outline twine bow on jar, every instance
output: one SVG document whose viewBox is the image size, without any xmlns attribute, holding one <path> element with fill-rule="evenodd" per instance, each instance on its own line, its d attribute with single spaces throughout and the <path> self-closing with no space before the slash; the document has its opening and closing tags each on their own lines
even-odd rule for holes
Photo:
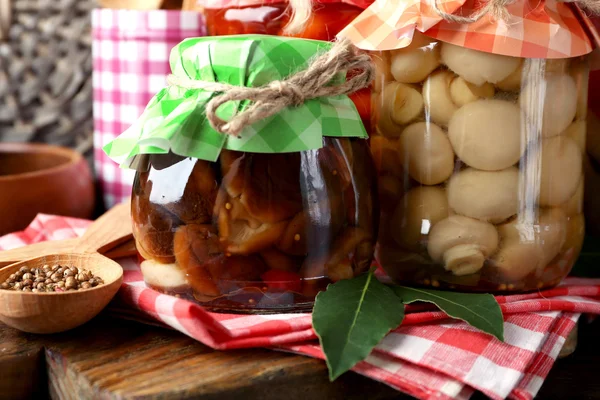
<svg viewBox="0 0 600 400">
<path fill-rule="evenodd" d="M 244 127 L 276 114 L 286 107 L 291 106 L 299 106 L 308 100 L 323 97 L 349 94 L 368 86 L 374 77 L 374 68 L 368 55 L 357 53 L 348 39 L 342 39 L 334 44 L 331 49 L 315 58 L 309 64 L 307 68 L 296 73 L 283 80 L 275 81 L 260 87 L 248 87 L 236 86 L 224 83 L 200 81 L 174 75 L 170 75 L 167 80 L 169 85 L 181 87 L 187 89 L 201 89 L 207 91 L 221 93 L 210 100 L 206 105 L 206 115 L 211 126 L 218 132 L 238 137 Z M 252 102 L 244 111 L 235 114 L 228 122 L 217 116 L 216 111 L 221 105 L 230 101 L 241 101 L 248 100 Z M 357 71 L 352 77 L 340 84 L 334 85 L 330 84 L 336 74 L 349 71 Z"/>
<path fill-rule="evenodd" d="M 447 13 L 440 9 L 438 4 L 438 0 L 432 0 L 433 8 L 444 20 L 451 22 L 465 24 L 473 23 L 478 21 L 486 15 L 488 15 L 495 20 L 507 21 L 510 17 L 507 7 L 518 0 L 490 0 L 484 1 L 484 5 L 467 17 L 464 16 Z M 600 0 L 557 0 L 558 2 L 571 3 L 575 3 L 583 9 L 586 10 L 594 15 L 600 15 Z"/>
</svg>

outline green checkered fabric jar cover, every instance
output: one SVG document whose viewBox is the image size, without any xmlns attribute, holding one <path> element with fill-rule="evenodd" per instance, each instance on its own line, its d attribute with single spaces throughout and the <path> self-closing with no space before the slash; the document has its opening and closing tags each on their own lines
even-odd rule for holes
<svg viewBox="0 0 600 400">
<path fill-rule="evenodd" d="M 143 113 L 132 126 L 104 148 L 105 153 L 123 167 L 130 167 L 135 156 L 142 154 L 163 154 L 172 152 L 178 155 L 216 162 L 222 148 L 246 152 L 263 153 L 275 153 L 294 152 L 321 148 L 323 144 L 322 137 L 368 137 L 355 106 L 347 96 L 334 96 L 308 100 L 298 107 L 288 107 L 277 114 L 245 128 L 239 138 L 217 132 L 210 125 L 205 114 L 205 107 L 211 98 L 219 94 L 199 89 L 186 89 L 176 86 L 170 86 L 161 90 L 150 102 Z M 222 82 L 237 86 L 258 87 L 276 80 L 281 80 L 306 67 L 313 57 L 331 48 L 332 43 L 303 39 L 257 35 L 240 35 L 186 39 L 171 50 L 170 61 L 172 72 L 175 76 L 210 82 Z M 216 115 L 226 120 L 249 105 L 249 101 L 232 101 L 220 106 Z M 346 76 L 339 76 L 335 83 L 343 82 Z"/>
</svg>

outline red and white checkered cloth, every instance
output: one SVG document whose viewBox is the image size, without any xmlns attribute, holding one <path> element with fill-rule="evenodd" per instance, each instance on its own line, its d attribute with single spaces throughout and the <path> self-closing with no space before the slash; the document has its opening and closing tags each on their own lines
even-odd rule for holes
<svg viewBox="0 0 600 400">
<path fill-rule="evenodd" d="M 600 280 L 570 278 L 557 288 L 537 293 L 497 297 L 505 316 L 505 343 L 472 328 L 465 323 L 448 319 L 445 314 L 425 305 L 409 306 L 402 326 L 389 333 L 370 356 L 353 369 L 357 372 L 421 399 L 468 399 L 477 389 L 493 399 L 532 399 L 538 391 L 581 313 L 600 314 Z M 159 293 L 145 287 L 136 258 L 119 259 L 125 271 L 123 286 L 111 306 L 113 311 L 167 325 L 213 348 L 222 350 L 253 347 L 266 347 L 324 358 L 312 329 L 310 314 L 248 315 L 214 314 L 191 302 Z M 90 221 L 45 215 L 39 215 L 25 231 L 0 237 L 0 249 L 9 249 L 40 241 L 70 238 L 83 234 Z"/>
<path fill-rule="evenodd" d="M 94 119 L 94 153 L 96 174 L 103 192 L 105 205 L 108 209 L 131 195 L 131 187 L 135 171 L 123 169 L 107 157 L 101 148 L 124 131 L 138 118 L 151 98 L 166 85 L 166 76 L 170 73 L 169 56 L 171 48 L 186 38 L 206 35 L 205 24 L 202 14 L 193 11 L 159 10 L 142 11 L 128 10 L 97 9 L 92 11 L 93 97 Z"/>
</svg>

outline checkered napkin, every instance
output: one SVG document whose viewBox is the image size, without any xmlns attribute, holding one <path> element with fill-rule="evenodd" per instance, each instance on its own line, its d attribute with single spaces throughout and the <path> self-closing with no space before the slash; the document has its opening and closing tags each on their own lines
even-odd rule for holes
<svg viewBox="0 0 600 400">
<path fill-rule="evenodd" d="M 427 305 L 409 306 L 402 326 L 389 333 L 370 356 L 353 369 L 357 372 L 421 399 L 467 399 L 477 390 L 494 399 L 532 399 L 538 391 L 581 313 L 600 314 L 600 280 L 569 278 L 560 287 L 537 293 L 497 297 L 505 317 L 505 344 L 472 328 L 465 323 L 448 319 L 445 314 Z M 214 314 L 191 302 L 162 294 L 145 287 L 136 258 L 118 259 L 124 269 L 124 282 L 119 293 L 113 302 L 110 311 L 131 318 L 169 326 L 213 348 L 221 350 L 256 347 L 265 347 L 323 358 L 323 354 L 311 326 L 311 314 L 246 315 Z M 9 249 L 40 241 L 65 239 L 82 235 L 90 221 L 45 215 L 39 215 L 26 230 L 0 237 L 0 249 Z"/>
<path fill-rule="evenodd" d="M 193 11 L 155 10 L 148 11 L 128 10 L 97 9 L 92 11 L 92 26 L 94 134 L 94 153 L 96 173 L 104 194 L 104 201 L 107 208 L 121 202 L 131 194 L 134 171 L 121 169 L 102 151 L 103 146 L 109 143 L 129 127 L 141 114 L 149 101 L 159 90 L 166 86 L 166 76 L 170 73 L 169 56 L 171 48 L 186 38 L 205 36 L 205 26 L 202 14 Z"/>
<path fill-rule="evenodd" d="M 558 58 L 573 57 L 591 53 L 593 45 L 570 5 L 556 0 L 523 0 L 515 1 L 506 6 L 511 19 L 503 21 L 485 17 L 476 22 L 468 24 L 453 23 L 443 20 L 433 8 L 431 0 L 377 0 L 338 35 L 350 38 L 357 47 L 367 50 L 389 50 L 403 48 L 410 44 L 415 29 L 433 38 L 460 46 L 482 51 L 518 57 L 539 58 Z M 472 14 L 472 5 L 482 3 L 469 0 L 437 0 L 436 5 L 446 13 L 467 16 Z M 582 14 L 580 18 L 588 18 Z"/>
</svg>

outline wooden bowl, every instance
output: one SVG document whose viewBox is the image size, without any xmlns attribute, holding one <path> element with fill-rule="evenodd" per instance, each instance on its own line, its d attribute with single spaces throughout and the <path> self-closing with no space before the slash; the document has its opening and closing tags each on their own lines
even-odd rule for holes
<svg viewBox="0 0 600 400">
<path fill-rule="evenodd" d="M 31 268 L 57 264 L 87 269 L 104 280 L 104 284 L 88 289 L 76 291 L 41 293 L 26 292 L 0 289 L 0 320 L 7 325 L 25 332 L 46 334 L 65 331 L 76 327 L 88 321 L 98 314 L 110 301 L 120 288 L 123 274 L 122 268 L 118 263 L 96 253 L 97 254 L 63 254 L 39 257 L 13 264 L 4 268 L 0 269 L 0 282 L 4 282 L 11 274 L 17 271 L 23 266 Z"/>
<path fill-rule="evenodd" d="M 67 148 L 42 144 L 0 143 L 0 209 L 2 213 L 0 220 L 0 235 L 24 229 L 35 217 L 38 213 L 54 214 L 82 218 L 91 218 L 94 207 L 94 190 L 93 179 L 87 162 L 79 153 Z"/>
</svg>

